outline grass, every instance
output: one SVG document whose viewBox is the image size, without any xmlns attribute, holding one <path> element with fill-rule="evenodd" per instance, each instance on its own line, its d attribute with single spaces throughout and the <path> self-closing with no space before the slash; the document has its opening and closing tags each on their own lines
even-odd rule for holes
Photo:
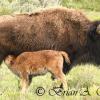
<svg viewBox="0 0 100 100">
<path fill-rule="evenodd" d="M 0 100 L 100 100 L 100 96 L 99 96 L 98 96 L 96 92 L 97 90 L 100 86 L 100 66 L 96 66 L 91 64 L 82 65 L 78 65 L 71 70 L 68 74 L 67 76 L 66 74 L 66 79 L 68 80 L 69 90 L 66 90 L 64 96 L 58 96 L 54 94 L 54 91 L 52 91 L 54 95 L 55 96 L 50 96 L 49 94 L 49 90 L 52 89 L 52 85 L 54 82 L 50 79 L 51 75 L 49 73 L 44 76 L 34 77 L 32 81 L 32 83 L 28 90 L 28 91 L 29 92 L 24 95 L 20 94 L 19 90 L 18 83 L 19 78 L 12 73 L 7 67 L 4 63 L 0 66 Z M 100 20 L 100 12 L 93 12 L 85 11 L 84 13 L 92 20 Z M 42 96 L 38 96 L 36 93 L 36 89 L 41 86 L 45 89 L 45 94 Z M 69 96 L 68 93 L 73 90 L 77 90 L 78 92 L 76 96 L 74 94 L 74 96 L 70 94 Z M 87 90 L 87 86 L 90 96 L 87 95 L 87 92 L 83 92 Z M 82 92 L 85 96 L 80 95 L 80 92 Z M 99 95 L 100 95 L 100 89 L 98 91 Z"/>
<path fill-rule="evenodd" d="M 100 20 L 100 12 L 91 11 L 85 10 L 83 10 L 84 14 L 91 20 Z"/>
<path fill-rule="evenodd" d="M 100 0 L 62 0 L 62 5 L 67 7 L 70 8 L 80 9 L 84 9 L 92 11 L 100 11 L 100 8 L 99 3 L 100 5 Z"/>
<path fill-rule="evenodd" d="M 64 96 L 59 96 L 54 93 L 54 91 L 50 92 L 55 95 L 51 96 L 49 94 L 49 90 L 52 89 L 52 85 L 54 82 L 50 79 L 51 75 L 49 73 L 44 76 L 34 77 L 32 81 L 32 83 L 28 90 L 28 93 L 24 94 L 26 95 L 21 95 L 19 91 L 18 84 L 18 82 L 19 78 L 12 73 L 7 67 L 4 63 L 1 65 L 0 72 L 0 100 L 34 100 L 34 97 L 37 100 L 64 100 L 66 99 L 71 100 L 75 99 L 78 100 L 82 100 L 86 99 L 91 100 L 98 100 L 100 99 L 96 92 L 100 85 L 100 72 L 99 68 L 94 66 L 94 65 L 89 64 L 83 65 L 78 65 L 71 70 L 67 76 L 66 74 L 66 79 L 68 80 L 69 88 L 69 90 L 66 90 L 66 92 L 67 94 L 64 94 Z M 38 96 L 35 92 L 38 87 L 43 87 L 45 90 L 46 91 L 44 95 L 42 96 Z M 71 95 L 68 95 L 68 92 L 72 90 L 78 90 L 78 92 L 76 96 L 74 94 L 74 96 L 70 94 Z M 88 96 L 87 91 L 85 94 L 84 90 L 85 91 L 88 86 L 88 90 L 91 96 Z M 81 95 L 80 97 L 79 88 L 81 92 L 82 92 L 82 96 Z M 87 95 L 85 96 L 83 96 L 83 95 Z M 100 95 L 100 90 L 99 93 Z"/>
</svg>

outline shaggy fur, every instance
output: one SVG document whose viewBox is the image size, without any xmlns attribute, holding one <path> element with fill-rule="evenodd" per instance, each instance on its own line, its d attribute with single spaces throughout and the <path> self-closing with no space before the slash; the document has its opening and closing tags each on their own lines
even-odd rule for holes
<svg viewBox="0 0 100 100">
<path fill-rule="evenodd" d="M 63 68 L 63 60 L 65 59 L 66 63 L 70 64 L 70 60 L 67 53 L 66 53 L 62 51 L 45 50 L 44 50 L 40 51 L 34 52 L 25 52 L 16 57 L 12 56 L 11 55 L 6 58 L 5 61 L 5 62 L 11 70 L 12 71 L 21 78 L 21 84 L 22 90 L 24 93 L 26 89 L 31 82 L 32 78 L 32 76 L 35 76 L 45 74 L 47 72 L 49 72 L 56 78 L 62 82 L 63 86 L 67 88 L 67 84 L 65 78 L 64 78 L 65 76 L 62 70 Z M 64 59 L 63 58 L 64 56 Z"/>
<path fill-rule="evenodd" d="M 87 62 L 88 61 L 91 61 L 97 63 L 95 64 L 100 64 L 100 34 L 98 34 L 97 29 L 100 24 L 100 21 L 92 22 L 86 18 L 82 12 L 72 9 L 62 8 L 64 7 L 60 8 L 52 8 L 44 10 L 39 12 L 35 12 L 31 14 L 25 14 L 13 15 L 1 16 L 0 19 L 0 63 L 8 54 L 17 55 L 25 51 L 35 51 L 39 50 L 48 49 L 59 50 L 68 52 L 68 53 L 70 56 L 72 63 L 78 63 L 79 60 L 77 59 L 82 59 L 80 62 L 87 60 L 82 58 L 88 58 Z M 69 67 L 63 67 L 68 69 L 65 70 L 67 71 L 71 68 Z M 100 29 L 99 27 L 98 31 Z M 86 55 L 85 56 L 85 57 L 82 56 Z M 96 53 L 95 51 L 96 49 Z"/>
</svg>

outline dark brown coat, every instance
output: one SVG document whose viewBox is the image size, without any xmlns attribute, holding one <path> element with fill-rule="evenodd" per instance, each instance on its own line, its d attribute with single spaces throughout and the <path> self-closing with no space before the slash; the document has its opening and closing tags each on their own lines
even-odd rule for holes
<svg viewBox="0 0 100 100">
<path fill-rule="evenodd" d="M 52 8 L 43 10 L 39 12 L 35 12 L 31 14 L 23 14 L 15 15 L 1 16 L 0 19 L 0 63 L 8 54 L 17 55 L 25 51 L 34 51 L 46 49 L 61 50 L 68 52 L 72 61 L 72 64 L 80 59 L 84 61 L 95 61 L 95 63 L 100 64 L 100 35 L 98 34 L 100 29 L 99 24 L 100 26 L 100 21 L 93 22 L 86 18 L 82 12 L 73 9 L 69 9 L 61 7 L 62 8 Z M 96 49 L 96 53 L 95 51 Z"/>
</svg>

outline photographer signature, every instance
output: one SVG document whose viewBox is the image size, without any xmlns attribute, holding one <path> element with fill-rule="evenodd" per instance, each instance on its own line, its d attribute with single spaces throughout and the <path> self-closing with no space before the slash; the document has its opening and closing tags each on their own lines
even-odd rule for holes
<svg viewBox="0 0 100 100">
<path fill-rule="evenodd" d="M 68 96 L 75 96 L 79 94 L 81 96 L 91 96 L 90 92 L 88 87 L 79 89 L 78 90 L 74 89 L 70 89 L 66 90 L 66 91 L 59 87 L 53 87 L 53 88 L 48 90 L 48 94 L 51 96 L 56 96 L 54 95 L 61 96 L 65 95 Z M 39 96 L 43 96 L 45 94 L 46 90 L 42 87 L 38 87 L 36 90 L 36 94 Z M 100 86 L 96 91 L 96 95 L 100 96 Z"/>
</svg>

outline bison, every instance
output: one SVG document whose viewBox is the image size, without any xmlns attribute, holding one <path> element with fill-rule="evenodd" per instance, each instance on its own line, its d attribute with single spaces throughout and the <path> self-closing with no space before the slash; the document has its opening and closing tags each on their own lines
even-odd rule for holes
<svg viewBox="0 0 100 100">
<path fill-rule="evenodd" d="M 50 8 L 31 13 L 32 14 L 24 14 L 12 15 L 8 15 L 0 16 L 0 62 L 8 55 L 14 55 L 16 56 L 23 52 L 28 51 L 34 51 L 47 49 L 58 50 L 64 51 L 68 53 L 70 57 L 72 64 L 83 62 L 90 62 L 98 64 L 100 64 L 100 21 L 90 21 L 82 12 L 72 9 L 65 8 L 61 7 L 57 8 Z M 67 72 L 70 68 L 71 67 L 67 67 Z"/>
<path fill-rule="evenodd" d="M 68 88 L 67 85 L 65 78 L 65 76 L 63 72 L 63 63 L 65 58 L 66 63 L 70 64 L 70 60 L 67 53 L 62 51 L 46 50 L 40 50 L 42 51 L 30 52 L 25 52 L 20 54 L 19 56 L 15 57 L 11 55 L 7 56 L 5 60 L 5 62 L 7 65 L 10 70 L 11 68 L 11 72 L 12 70 L 14 74 L 18 75 L 21 79 L 21 83 L 22 93 L 25 93 L 26 90 L 30 84 L 32 80 L 33 75 L 34 76 L 47 74 L 45 73 L 49 72 L 63 84 L 63 88 L 66 89 Z"/>
</svg>

